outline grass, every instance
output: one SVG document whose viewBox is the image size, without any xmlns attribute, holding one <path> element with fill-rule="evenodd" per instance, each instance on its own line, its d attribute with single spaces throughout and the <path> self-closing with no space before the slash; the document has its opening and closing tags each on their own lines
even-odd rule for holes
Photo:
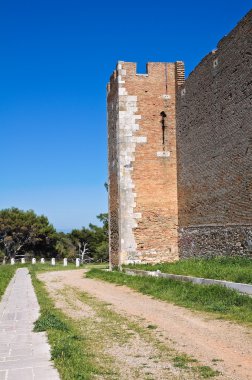
<svg viewBox="0 0 252 380">
<path fill-rule="evenodd" d="M 202 378 L 212 378 L 219 375 L 221 373 L 220 372 L 215 370 L 208 366 L 205 366 L 197 365 L 197 360 L 192 358 L 185 354 L 181 354 L 183 355 L 179 355 L 175 356 L 173 362 L 174 362 L 174 366 L 180 368 L 187 369 L 190 363 L 192 363 L 190 364 L 196 363 L 197 366 L 195 367 Z"/>
<path fill-rule="evenodd" d="M 240 294 L 233 290 L 216 285 L 207 285 L 207 286 L 161 278 L 134 276 L 129 276 L 121 272 L 107 272 L 96 269 L 93 269 L 85 275 L 90 278 L 96 278 L 120 285 L 126 285 L 140 292 L 154 297 L 155 298 L 169 302 L 192 309 L 208 312 L 212 313 L 216 317 L 252 325 L 252 298 L 248 296 Z"/>
<path fill-rule="evenodd" d="M 148 325 L 145 327 L 140 326 L 139 323 L 130 320 L 115 312 L 110 308 L 110 304 L 100 301 L 84 292 L 78 294 L 78 298 L 91 307 L 96 313 L 96 318 L 93 318 L 92 321 L 84 320 L 86 331 L 89 331 L 89 338 L 90 342 L 93 342 L 94 348 L 97 352 L 97 345 L 105 349 L 113 344 L 124 347 L 125 345 L 129 348 L 139 335 L 143 341 L 152 345 L 155 350 L 155 355 L 149 358 L 149 360 L 158 359 L 154 362 L 165 364 L 168 358 L 173 365 L 188 373 L 188 378 L 191 378 L 190 373 L 196 373 L 202 378 L 211 378 L 216 376 L 220 373 L 207 366 L 203 366 L 195 359 L 185 354 L 180 354 L 158 340 L 154 332 L 154 334 L 149 330 L 154 330 L 158 327 L 154 325 Z M 136 369 L 135 374 L 136 379 L 143 378 L 143 374 Z M 136 354 L 135 357 L 142 357 L 142 354 Z M 143 359 L 148 361 L 147 358 Z M 145 377 L 147 380 L 148 376 Z"/>
<path fill-rule="evenodd" d="M 0 268 L 0 301 L 10 281 L 15 273 L 16 269 L 14 266 L 6 265 L 1 265 Z"/>
<path fill-rule="evenodd" d="M 22 267 L 26 266 L 32 270 L 32 271 L 39 272 L 57 271 L 62 270 L 72 270 L 87 269 L 96 268 L 103 269 L 107 269 L 109 265 L 105 264 L 85 264 L 78 267 L 73 263 L 69 263 L 65 268 L 62 263 L 58 263 L 57 262 L 55 266 L 52 266 L 49 262 L 44 264 L 39 263 L 35 264 L 28 263 L 21 265 L 23 264 L 18 264 L 18 267 Z"/>
<path fill-rule="evenodd" d="M 193 259 L 181 260 L 174 263 L 165 263 L 152 265 L 148 264 L 136 264 L 127 266 L 127 267 L 137 269 L 153 271 L 158 270 L 165 273 L 187 275 L 191 276 L 224 280 L 252 284 L 252 259 L 246 258 L 239 258 L 217 257 L 216 258 L 206 259 Z"/>
<path fill-rule="evenodd" d="M 78 268 L 76 268 L 75 264 L 71 263 L 69 263 L 67 267 L 65 267 L 61 264 L 57 264 L 53 266 L 49 263 L 42 264 L 40 263 L 34 264 L 28 263 L 22 264 L 18 263 L 14 265 L 6 264 L 4 265 L 0 265 L 0 301 L 10 281 L 18 268 L 28 267 L 33 272 L 43 272 L 63 270 L 82 269 L 89 269 L 94 267 L 97 268 L 101 269 L 105 269 L 109 266 L 105 264 L 87 264 L 82 266 Z"/>
<path fill-rule="evenodd" d="M 34 264 L 28 263 L 22 265 L 25 266 L 29 268 L 32 272 L 43 272 L 54 271 L 69 270 L 80 269 L 75 266 L 75 264 L 71 263 L 67 264 L 69 265 L 65 267 L 61 264 L 57 264 L 54 266 L 53 266 L 49 263 L 47 263 L 43 264 L 39 263 Z M 21 265 L 20 263 L 19 268 Z"/>
<path fill-rule="evenodd" d="M 49 341 L 51 348 L 52 358 L 60 374 L 62 380 L 87 380 L 92 379 L 96 376 L 102 376 L 104 372 L 104 369 L 94 361 L 94 354 L 90 349 L 89 344 L 84 332 L 80 333 L 80 331 L 78 323 L 69 318 L 58 309 L 55 308 L 53 302 L 48 295 L 42 282 L 36 278 L 36 265 L 30 267 L 30 271 L 33 283 L 40 306 L 41 315 L 35 324 L 34 331 L 47 331 Z"/>
<path fill-rule="evenodd" d="M 66 288 L 60 291 L 59 297 L 63 296 L 72 311 L 79 306 L 74 299 L 78 300 L 94 311 L 89 316 L 86 312 L 80 320 L 74 320 L 68 317 L 61 311 L 55 307 L 42 282 L 36 278 L 36 266 L 30 266 L 30 271 L 41 310 L 41 314 L 34 327 L 34 331 L 46 331 L 51 347 L 51 354 L 62 380 L 83 379 L 88 380 L 99 378 L 117 380 L 121 378 L 120 369 L 108 350 L 112 347 L 117 350 L 133 344 L 138 335 L 145 341 L 154 346 L 157 354 L 155 363 L 166 363 L 168 358 L 174 367 L 180 367 L 181 372 L 185 372 L 188 379 L 195 373 L 197 378 L 211 378 L 219 374 L 208 366 L 208 372 L 202 372 L 203 366 L 194 359 L 171 349 L 158 340 L 154 333 L 155 325 L 140 326 L 139 323 L 129 320 L 111 309 L 111 304 L 100 301 L 86 293 L 76 291 L 76 289 Z M 134 368 L 131 373 L 132 380 L 140 378 L 152 380 L 151 374 L 145 373 L 144 378 L 140 368 Z M 179 357 L 183 357 L 183 366 L 179 366 Z"/>
<path fill-rule="evenodd" d="M 211 367 L 207 366 L 198 366 L 198 370 L 200 374 L 203 378 L 211 378 L 219 375 L 220 373 L 221 372 L 212 369 Z"/>
</svg>

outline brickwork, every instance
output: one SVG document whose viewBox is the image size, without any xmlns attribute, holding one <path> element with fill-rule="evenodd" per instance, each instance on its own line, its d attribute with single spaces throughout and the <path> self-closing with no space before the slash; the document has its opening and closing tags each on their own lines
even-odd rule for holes
<svg viewBox="0 0 252 380">
<path fill-rule="evenodd" d="M 176 89 L 184 80 L 183 63 L 147 63 L 147 74 L 136 74 L 136 63 L 119 62 L 108 87 L 109 165 L 110 221 L 110 255 L 112 265 L 120 265 L 127 262 L 148 262 L 171 261 L 178 258 L 177 239 L 178 212 L 177 207 L 177 184 L 175 110 Z"/>
<path fill-rule="evenodd" d="M 118 150 L 117 133 L 119 117 L 118 100 L 118 82 L 116 77 L 116 73 L 114 72 L 110 79 L 110 83 L 107 87 L 108 97 L 108 111 L 107 109 L 108 117 L 108 138 L 109 142 L 108 149 L 109 175 L 109 236 L 110 258 L 110 263 L 114 266 L 119 266 L 119 222 L 118 218 L 119 206 L 118 181 L 117 175 L 118 161 Z"/>
<path fill-rule="evenodd" d="M 217 49 L 206 56 L 185 81 L 183 63 L 147 63 L 147 74 L 136 74 L 136 64 L 127 62 L 119 62 L 108 86 L 109 175 L 110 212 L 110 259 L 112 267 L 131 262 L 147 262 L 151 263 L 177 260 L 180 257 L 224 255 L 252 256 L 252 10 L 246 16 L 231 33 L 220 41 Z"/>
<path fill-rule="evenodd" d="M 252 12 L 250 12 L 229 35 L 222 39 L 218 45 L 218 49 L 206 56 L 190 75 L 178 97 L 177 108 L 178 173 L 179 224 L 180 230 L 180 257 L 230 254 L 235 255 L 252 255 Z"/>
</svg>

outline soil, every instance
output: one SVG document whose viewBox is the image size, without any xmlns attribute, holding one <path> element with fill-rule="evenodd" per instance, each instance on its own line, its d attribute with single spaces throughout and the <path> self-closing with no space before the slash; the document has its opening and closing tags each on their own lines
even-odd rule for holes
<svg viewBox="0 0 252 380">
<path fill-rule="evenodd" d="M 69 271 L 50 272 L 39 274 L 38 278 L 45 282 L 49 291 L 53 296 L 54 290 L 68 286 L 73 287 L 109 304 L 115 312 L 137 321 L 142 327 L 158 326 L 152 334 L 156 334 L 157 338 L 168 346 L 176 350 L 187 354 L 199 360 L 202 364 L 220 371 L 222 375 L 215 378 L 231 380 L 252 380 L 252 329 L 232 322 L 217 320 L 207 314 L 196 312 L 164 302 L 136 292 L 124 286 L 119 286 L 101 281 L 85 278 L 84 270 L 71 270 Z M 56 305 L 64 309 L 70 315 L 79 318 L 91 312 L 90 307 L 76 303 L 72 310 L 68 309 L 60 299 Z M 142 351 L 146 350 L 143 344 Z M 113 352 L 116 356 L 116 348 Z"/>
</svg>

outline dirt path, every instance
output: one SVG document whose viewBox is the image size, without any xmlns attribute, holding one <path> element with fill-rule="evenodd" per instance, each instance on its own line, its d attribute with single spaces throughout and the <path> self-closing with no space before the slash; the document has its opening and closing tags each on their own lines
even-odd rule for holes
<svg viewBox="0 0 252 380">
<path fill-rule="evenodd" d="M 84 278 L 84 271 L 81 270 L 77 271 L 50 272 L 40 274 L 39 278 L 47 284 L 49 290 L 53 288 L 53 283 L 57 283 L 57 285 L 75 287 L 80 291 L 86 292 L 100 300 L 110 303 L 115 311 L 121 314 L 136 318 L 141 320 L 141 324 L 145 326 L 149 324 L 158 326 L 156 333 L 160 339 L 177 350 L 192 356 L 206 365 L 213 367 L 221 372 L 223 376 L 217 378 L 237 380 L 252 380 L 252 330 L 248 328 L 229 322 L 210 319 L 203 314 L 190 311 L 184 308 L 175 306 L 138 293 L 128 288 L 90 279 Z"/>
</svg>

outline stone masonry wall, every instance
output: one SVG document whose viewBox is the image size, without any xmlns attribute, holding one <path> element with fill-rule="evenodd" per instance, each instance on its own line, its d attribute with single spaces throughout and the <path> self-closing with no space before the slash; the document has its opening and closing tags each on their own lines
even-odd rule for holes
<svg viewBox="0 0 252 380">
<path fill-rule="evenodd" d="M 108 99 L 107 115 L 109 128 L 108 129 L 108 139 L 109 143 L 108 148 L 109 177 L 109 246 L 110 264 L 113 266 L 119 266 L 119 258 L 118 254 L 119 248 L 119 225 L 118 214 L 119 204 L 118 181 L 118 147 L 117 138 L 119 118 L 118 99 L 118 81 L 116 76 L 116 72 L 114 72 L 110 79 L 110 82 L 107 87 Z"/>
<path fill-rule="evenodd" d="M 252 256 L 252 12 L 250 12 L 229 35 L 222 39 L 218 45 L 218 49 L 207 55 L 191 74 L 178 95 L 177 110 L 178 189 L 179 209 L 179 241 L 180 257 L 222 255 L 245 255 Z"/>
<path fill-rule="evenodd" d="M 177 87 L 184 82 L 184 70 L 182 62 L 172 63 L 147 63 L 147 74 L 136 74 L 136 63 L 119 62 L 108 86 L 108 120 L 109 142 L 109 187 L 110 209 L 110 258 L 112 266 L 130 262 L 149 262 L 172 261 L 178 259 L 178 236 L 177 231 L 178 221 L 177 188 L 176 130 L 175 117 L 176 95 Z"/>
</svg>

